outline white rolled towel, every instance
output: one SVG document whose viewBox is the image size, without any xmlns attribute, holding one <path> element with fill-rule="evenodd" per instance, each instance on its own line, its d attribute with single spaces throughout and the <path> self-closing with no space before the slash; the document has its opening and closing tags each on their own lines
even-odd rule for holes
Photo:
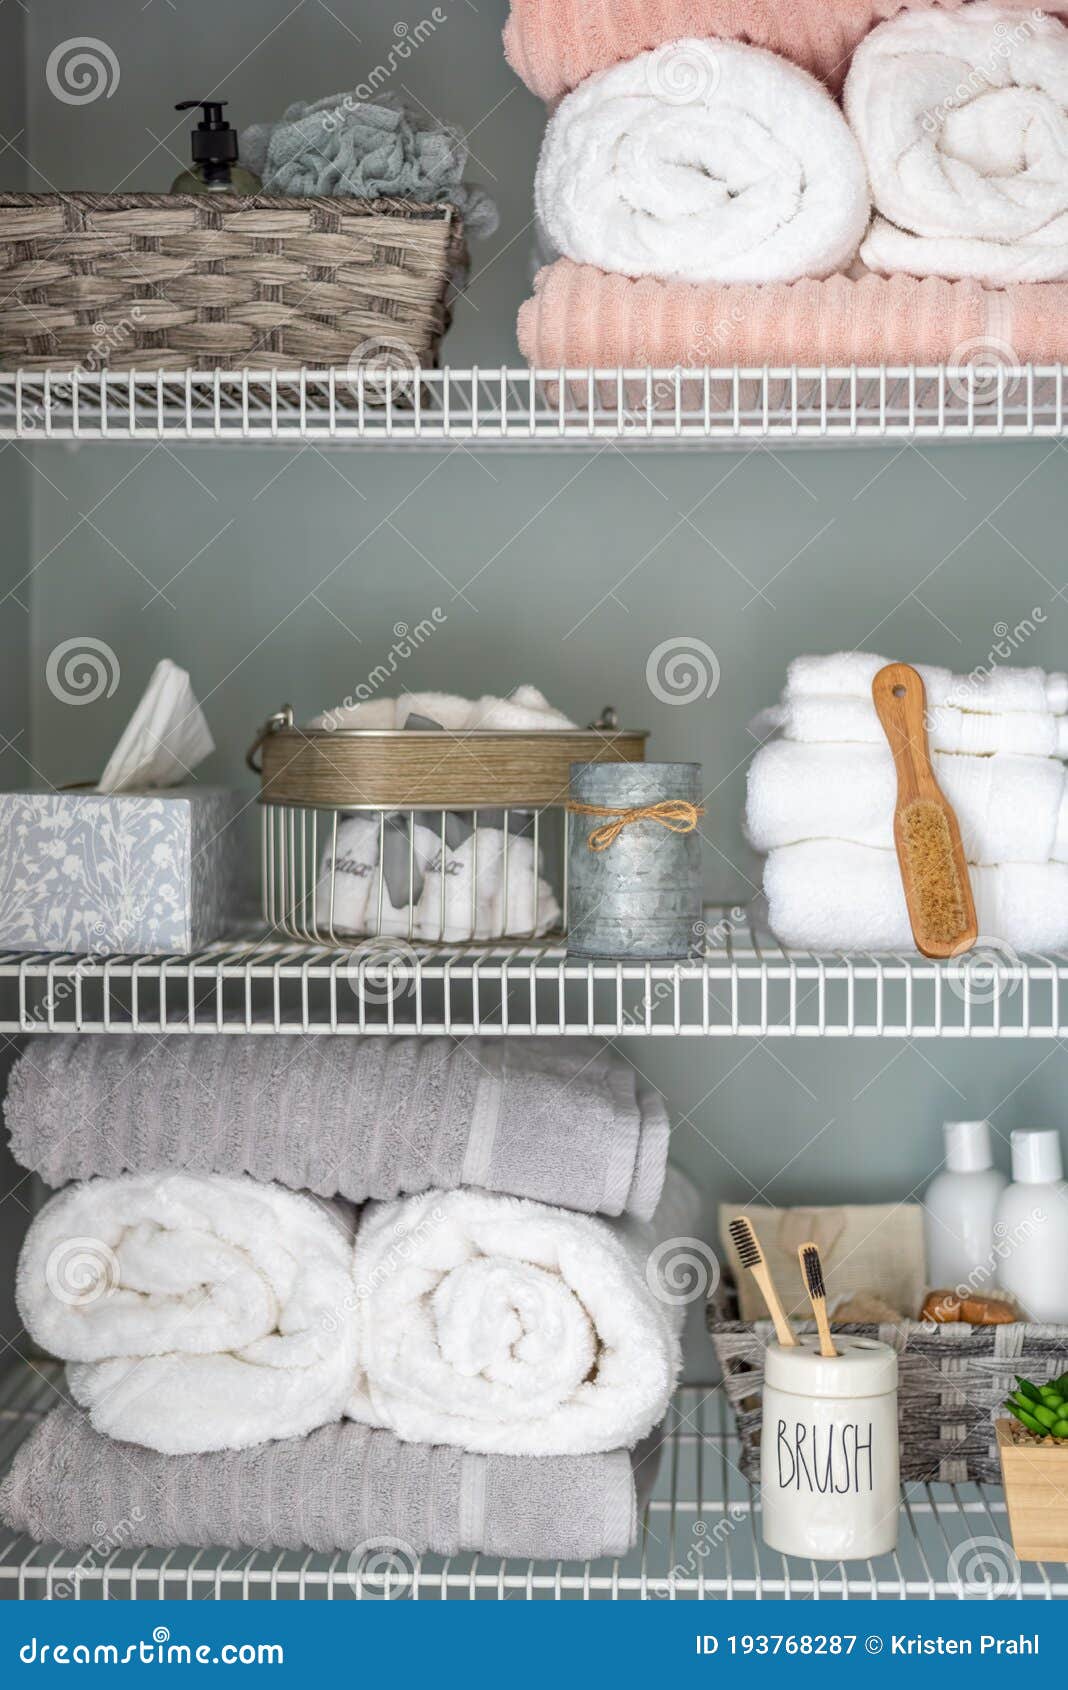
<svg viewBox="0 0 1068 1690">
<path fill-rule="evenodd" d="M 1044 758 L 1068 758 L 1068 717 L 1047 712 L 1019 710 L 981 713 L 937 705 L 926 710 L 926 722 L 931 750 L 979 756 L 1007 753 Z M 808 695 L 790 699 L 761 713 L 751 724 L 751 731 L 763 739 L 778 731 L 787 739 L 809 743 L 886 744 L 885 734 L 871 698 Z"/>
<path fill-rule="evenodd" d="M 979 713 L 1030 712 L 1068 715 L 1068 673 L 1048 672 L 1036 667 L 1011 667 L 996 661 L 992 653 L 988 666 L 967 675 L 956 675 L 942 666 L 914 665 L 924 683 L 928 706 L 955 708 Z M 790 661 L 782 697 L 785 704 L 810 696 L 858 698 L 870 703 L 874 677 L 890 660 L 866 652 L 840 652 L 824 655 L 800 656 Z M 1011 631 L 1004 623 L 995 631 L 1018 640 L 1035 630 L 1030 620 Z"/>
<path fill-rule="evenodd" d="M 592 75 L 562 101 L 547 126 L 536 177 L 535 202 L 540 223 L 553 246 L 575 262 L 625 274 L 691 282 L 764 283 L 826 276 L 850 263 L 868 224 L 870 206 L 864 163 L 840 111 L 825 88 L 806 72 L 769 52 L 732 42 L 686 38 Z"/>
<path fill-rule="evenodd" d="M 806 840 L 831 839 L 888 850 L 894 849 L 893 818 L 898 793 L 895 768 L 889 746 L 817 744 L 775 739 L 758 750 L 749 767 L 745 823 L 748 840 L 761 854 Z M 1068 862 L 1068 768 L 1058 759 L 1004 755 L 974 757 L 934 753 L 935 774 L 958 819 L 967 861 L 979 864 Z"/>
<path fill-rule="evenodd" d="M 679 1334 L 685 1297 L 671 1265 L 693 1256 L 697 1193 L 672 1169 L 653 1223 L 609 1221 L 472 1189 L 430 1193 L 364 1209 L 357 1240 L 355 1274 L 360 1330 L 360 1369 L 348 1416 L 393 1431 L 402 1440 L 459 1446 L 473 1452 L 549 1456 L 632 1447 L 662 1419 L 680 1366 Z"/>
<path fill-rule="evenodd" d="M 272 1439 L 296 1437 L 341 1417 L 351 1389 L 357 1341 L 352 1275 L 352 1210 L 245 1178 L 170 1173 L 98 1179 L 69 1187 L 48 1202 L 31 1225 L 20 1255 L 16 1291 L 20 1318 L 34 1342 L 67 1362 L 68 1386 L 98 1432 L 173 1454 L 244 1448 Z"/>
<path fill-rule="evenodd" d="M 541 875 L 532 839 L 510 832 L 507 837 L 502 829 L 481 825 L 457 847 L 441 850 L 440 841 L 425 869 L 423 887 L 416 914 L 416 932 L 420 938 L 449 943 L 492 940 L 507 937 L 541 937 L 559 925 L 561 909 L 549 883 Z"/>
<path fill-rule="evenodd" d="M 765 863 L 764 882 L 770 929 L 784 946 L 808 951 L 911 951 L 915 950 L 896 853 L 860 845 L 820 840 L 791 845 L 771 852 Z M 1062 950 L 1068 943 L 1068 865 L 1003 864 L 969 869 L 982 942 L 1004 944 L 1019 952 Z"/>
<path fill-rule="evenodd" d="M 1068 28 L 1039 10 L 1022 13 L 984 4 L 971 4 L 950 12 L 934 9 L 909 12 L 877 27 L 856 49 L 845 87 L 845 110 L 866 160 L 877 214 L 860 254 L 871 270 L 979 281 L 994 286 L 1068 278 Z"/>
</svg>

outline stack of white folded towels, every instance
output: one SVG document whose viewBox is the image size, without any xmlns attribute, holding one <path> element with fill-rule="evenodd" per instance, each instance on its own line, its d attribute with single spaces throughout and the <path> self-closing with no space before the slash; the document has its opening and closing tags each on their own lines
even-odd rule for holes
<svg viewBox="0 0 1068 1690">
<path fill-rule="evenodd" d="M 384 935 L 452 943 L 547 934 L 559 925 L 562 910 L 546 878 L 535 845 L 533 812 L 484 810 L 475 815 L 465 811 L 353 812 L 343 817 L 321 863 L 316 896 L 316 923 L 325 934 Z M 445 693 L 415 693 L 342 705 L 315 718 L 310 726 L 330 730 L 443 730 L 451 733 L 572 730 L 576 724 L 551 706 L 537 688 L 523 684 L 505 699 L 485 695 L 476 702 Z"/>
<path fill-rule="evenodd" d="M 909 950 L 914 948 L 893 837 L 896 785 L 895 766 L 870 694 L 873 677 L 887 660 L 871 653 L 800 657 L 790 664 L 781 701 L 753 724 L 758 734 L 776 733 L 754 757 L 747 780 L 746 833 L 754 848 L 767 855 L 763 880 L 771 929 L 784 945 L 800 949 Z M 974 894 L 981 939 L 1023 951 L 1059 949 L 1068 944 L 1068 674 L 1000 667 L 966 676 L 917 665 L 927 692 L 927 725 L 936 778 L 957 815 Z"/>
</svg>

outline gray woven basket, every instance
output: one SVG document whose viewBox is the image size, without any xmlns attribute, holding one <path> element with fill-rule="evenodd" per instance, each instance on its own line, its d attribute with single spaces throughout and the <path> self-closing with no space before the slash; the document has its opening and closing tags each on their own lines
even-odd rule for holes
<svg viewBox="0 0 1068 1690">
<path fill-rule="evenodd" d="M 911 1322 L 900 1325 L 836 1325 L 835 1331 L 883 1340 L 899 1352 L 899 1419 L 902 1480 L 956 1483 L 975 1481 L 1002 1482 L 994 1423 L 1018 1373 L 1042 1382 L 1068 1370 L 1068 1327 L 1021 1324 L 990 1326 Z M 707 1320 L 741 1442 L 741 1467 L 747 1478 L 758 1480 L 762 1414 L 761 1401 L 765 1346 L 775 1338 L 771 1320 L 749 1323 L 739 1320 L 735 1287 L 724 1281 L 708 1304 Z M 797 1324 L 798 1332 L 815 1331 L 813 1323 Z"/>
<path fill-rule="evenodd" d="M 464 252 L 460 214 L 449 204 L 426 205 L 402 199 L 310 198 L 72 193 L 0 195 L 0 367 L 29 369 L 71 369 L 362 368 L 379 383 L 383 367 L 403 376 L 416 365 L 433 365 L 449 318 L 446 293 L 451 272 Z"/>
</svg>

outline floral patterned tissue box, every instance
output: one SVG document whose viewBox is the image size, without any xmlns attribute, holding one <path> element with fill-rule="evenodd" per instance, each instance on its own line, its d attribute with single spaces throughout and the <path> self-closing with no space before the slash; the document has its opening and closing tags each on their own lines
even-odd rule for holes
<svg viewBox="0 0 1068 1690">
<path fill-rule="evenodd" d="M 248 877 L 249 846 L 237 818 L 247 803 L 244 794 L 225 788 L 187 787 L 140 794 L 102 794 L 90 791 L 0 793 L 0 946 L 13 949 L 104 954 L 188 953 L 222 936 L 242 912 L 242 892 Z"/>
</svg>

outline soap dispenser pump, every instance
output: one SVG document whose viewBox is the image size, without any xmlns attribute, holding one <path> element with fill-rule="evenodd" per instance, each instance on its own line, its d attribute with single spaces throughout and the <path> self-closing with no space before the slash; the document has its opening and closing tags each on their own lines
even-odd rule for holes
<svg viewBox="0 0 1068 1690">
<path fill-rule="evenodd" d="M 177 103 L 175 111 L 202 109 L 204 115 L 191 135 L 193 166 L 176 177 L 171 192 L 200 194 L 223 192 L 246 195 L 258 193 L 262 187 L 260 179 L 238 163 L 238 138 L 236 130 L 223 118 L 223 107 L 229 102 L 191 100 Z"/>
</svg>

